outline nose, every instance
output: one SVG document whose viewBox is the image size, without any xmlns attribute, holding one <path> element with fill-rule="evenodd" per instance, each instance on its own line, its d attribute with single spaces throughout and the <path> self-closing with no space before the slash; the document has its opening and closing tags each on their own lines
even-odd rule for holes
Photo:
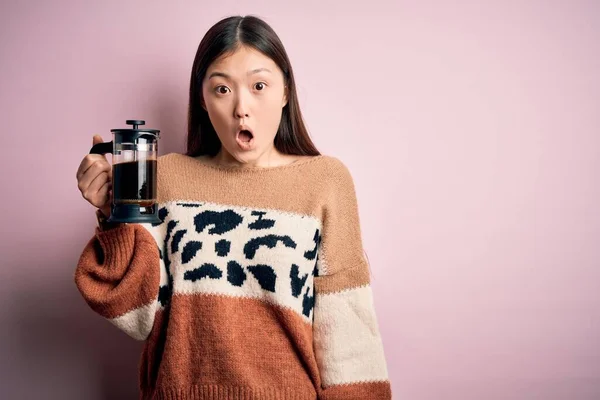
<svg viewBox="0 0 600 400">
<path fill-rule="evenodd" d="M 243 93 L 240 93 L 237 97 L 235 106 L 234 111 L 234 116 L 239 119 L 246 118 L 250 117 L 249 116 L 249 112 L 248 101 L 245 97 Z"/>
</svg>

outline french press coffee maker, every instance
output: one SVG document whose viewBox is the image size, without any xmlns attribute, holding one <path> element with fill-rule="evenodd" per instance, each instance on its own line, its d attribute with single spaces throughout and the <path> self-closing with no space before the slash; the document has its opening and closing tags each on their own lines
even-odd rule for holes
<svg viewBox="0 0 600 400">
<path fill-rule="evenodd" d="M 112 142 L 98 143 L 91 148 L 90 154 L 101 154 L 112 153 L 112 184 L 113 196 L 110 216 L 106 222 L 127 223 L 159 223 L 157 198 L 156 194 L 157 162 L 159 130 L 151 129 L 138 129 L 138 126 L 145 125 L 145 120 L 127 120 L 126 124 L 134 128 L 112 129 L 113 137 Z"/>
</svg>

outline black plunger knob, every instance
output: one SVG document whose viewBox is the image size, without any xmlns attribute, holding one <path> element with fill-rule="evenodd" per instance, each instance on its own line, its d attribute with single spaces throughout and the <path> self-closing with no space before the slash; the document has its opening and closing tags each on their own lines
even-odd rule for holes
<svg viewBox="0 0 600 400">
<path fill-rule="evenodd" d="M 145 121 L 143 120 L 127 120 L 126 123 L 128 125 L 133 125 L 133 129 L 137 129 L 138 127 L 138 125 L 145 125 Z"/>
</svg>

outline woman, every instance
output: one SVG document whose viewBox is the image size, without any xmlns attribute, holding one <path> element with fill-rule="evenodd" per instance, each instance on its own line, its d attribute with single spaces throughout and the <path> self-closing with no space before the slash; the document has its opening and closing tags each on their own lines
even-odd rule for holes
<svg viewBox="0 0 600 400">
<path fill-rule="evenodd" d="M 391 399 L 391 391 L 369 283 L 368 263 L 364 259 L 354 185 L 348 169 L 336 158 L 320 155 L 309 137 L 300 112 L 292 69 L 283 45 L 271 27 L 256 17 L 229 17 L 215 24 L 201 41 L 193 64 L 190 88 L 187 153 L 159 156 L 157 180 L 160 224 L 107 224 L 111 200 L 110 166 L 102 155 L 87 155 L 80 164 L 77 175 L 79 189 L 85 199 L 98 208 L 99 227 L 81 255 L 75 274 L 76 285 L 91 308 L 133 337 L 146 342 L 140 364 L 140 398 L 199 399 Z"/>
</svg>

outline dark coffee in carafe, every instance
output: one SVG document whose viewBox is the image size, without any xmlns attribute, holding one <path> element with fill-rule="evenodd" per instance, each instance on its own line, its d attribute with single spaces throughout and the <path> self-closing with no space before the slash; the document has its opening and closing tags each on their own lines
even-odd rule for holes
<svg viewBox="0 0 600 400">
<path fill-rule="evenodd" d="M 155 184 L 156 180 L 157 160 L 143 160 L 145 161 L 124 162 L 113 165 L 113 200 L 115 204 L 138 204 L 142 207 L 148 207 L 156 202 L 156 189 Z"/>
</svg>

